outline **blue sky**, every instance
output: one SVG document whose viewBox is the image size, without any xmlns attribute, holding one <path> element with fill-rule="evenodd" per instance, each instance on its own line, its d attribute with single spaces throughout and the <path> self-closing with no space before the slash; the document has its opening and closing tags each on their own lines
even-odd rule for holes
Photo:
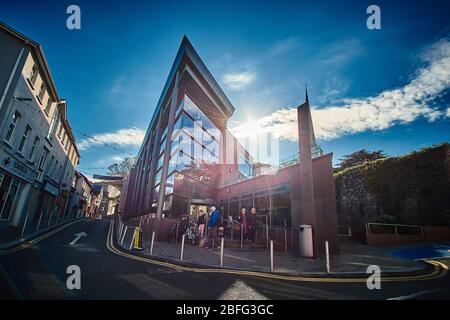
<svg viewBox="0 0 450 320">
<path fill-rule="evenodd" d="M 245 135 L 252 126 L 278 132 L 281 139 L 280 156 L 285 157 L 296 152 L 297 145 L 293 131 L 293 108 L 304 101 L 304 87 L 307 82 L 317 136 L 322 149 L 334 152 L 335 163 L 344 155 L 363 148 L 371 150 L 383 149 L 388 155 L 399 155 L 434 144 L 449 141 L 450 135 L 450 41 L 450 3 L 446 1 L 379 1 L 375 2 L 361 1 L 275 1 L 187 1 L 178 3 L 170 1 L 18 1 L 0 3 L 0 19 L 14 28 L 42 44 L 60 96 L 68 100 L 69 119 L 82 150 L 80 168 L 104 168 L 128 155 L 85 140 L 78 130 L 100 138 L 131 154 L 137 153 L 143 135 L 149 123 L 182 37 L 185 33 L 236 108 L 230 124 L 237 135 Z M 81 30 L 67 30 L 66 25 L 66 7 L 75 3 L 81 7 Z M 366 29 L 366 7 L 375 3 L 381 7 L 381 30 Z M 82 169 L 85 174 L 104 173 L 105 169 Z"/>
</svg>

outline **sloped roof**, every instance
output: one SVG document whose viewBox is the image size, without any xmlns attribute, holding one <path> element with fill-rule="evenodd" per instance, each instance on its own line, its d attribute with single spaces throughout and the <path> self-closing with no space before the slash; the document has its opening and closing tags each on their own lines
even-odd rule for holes
<svg viewBox="0 0 450 320">
<path fill-rule="evenodd" d="M 167 79 L 161 95 L 159 99 L 146 133 L 145 137 L 138 154 L 138 158 L 141 153 L 144 145 L 148 138 L 149 133 L 155 122 L 158 114 L 161 109 L 166 96 L 178 70 L 181 64 L 183 57 L 187 57 L 191 61 L 193 65 L 206 81 L 209 86 L 219 99 L 221 104 L 224 106 L 229 114 L 233 113 L 235 109 L 217 82 L 209 71 L 189 40 L 186 35 L 183 38 L 172 66 Z"/>
</svg>

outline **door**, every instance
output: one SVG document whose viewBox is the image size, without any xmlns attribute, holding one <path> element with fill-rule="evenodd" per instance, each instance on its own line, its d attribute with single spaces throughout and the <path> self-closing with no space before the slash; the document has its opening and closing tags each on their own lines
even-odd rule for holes
<svg viewBox="0 0 450 320">
<path fill-rule="evenodd" d="M 197 222 L 198 217 L 202 214 L 204 213 L 204 214 L 208 213 L 209 207 L 208 205 L 202 204 L 191 204 L 190 207 L 190 220 L 194 222 Z"/>
<path fill-rule="evenodd" d="M 16 200 L 17 202 L 16 196 L 20 183 L 17 179 L 14 179 L 8 175 L 2 174 L 0 185 L 0 219 L 5 220 L 9 220 L 11 216 L 13 206 Z"/>
</svg>

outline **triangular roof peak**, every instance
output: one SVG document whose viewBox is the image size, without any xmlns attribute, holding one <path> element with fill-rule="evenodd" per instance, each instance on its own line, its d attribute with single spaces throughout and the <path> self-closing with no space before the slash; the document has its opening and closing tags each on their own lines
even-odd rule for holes
<svg viewBox="0 0 450 320">
<path fill-rule="evenodd" d="M 235 109 L 232 104 L 210 72 L 194 48 L 187 35 L 183 35 L 183 37 L 168 76 L 155 110 L 151 121 L 146 133 L 146 137 L 144 138 L 144 142 L 147 140 L 149 130 L 156 121 L 156 117 L 169 90 L 177 72 L 183 65 L 184 58 L 187 58 L 191 63 L 194 68 L 198 71 L 217 97 L 223 109 L 230 116 L 232 115 Z M 145 143 L 143 143 L 139 152 L 138 155 L 142 152 L 142 147 Z"/>
</svg>

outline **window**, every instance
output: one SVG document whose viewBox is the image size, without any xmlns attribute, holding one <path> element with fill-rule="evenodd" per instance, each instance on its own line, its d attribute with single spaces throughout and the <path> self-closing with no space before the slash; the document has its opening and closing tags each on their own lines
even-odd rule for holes
<svg viewBox="0 0 450 320">
<path fill-rule="evenodd" d="M 167 139 L 165 138 L 162 142 L 160 146 L 159 154 L 163 153 L 166 147 L 166 145 Z"/>
<path fill-rule="evenodd" d="M 20 117 L 20 114 L 16 111 L 14 114 L 9 126 L 5 139 L 9 144 L 11 141 L 11 139 L 15 130 L 15 128 Z"/>
<path fill-rule="evenodd" d="M 34 154 L 37 146 L 40 140 L 41 139 L 37 136 L 36 136 L 33 142 L 33 143 L 29 156 L 29 160 L 32 161 L 33 161 Z"/>
<path fill-rule="evenodd" d="M 45 106 L 45 111 L 49 116 L 51 109 L 52 101 L 50 97 L 49 98 L 47 101 L 46 108 Z"/>
<path fill-rule="evenodd" d="M 43 151 L 39 164 L 39 168 L 42 172 L 45 165 L 49 152 L 49 150 L 45 147 L 44 146 Z"/>
<path fill-rule="evenodd" d="M 40 101 L 41 103 L 42 101 L 46 91 L 46 86 L 44 82 L 41 85 L 38 95 L 38 97 Z"/>
<path fill-rule="evenodd" d="M 64 129 L 61 139 L 61 142 L 63 146 L 65 145 L 66 137 L 66 133 Z"/>
<path fill-rule="evenodd" d="M 159 170 L 162 166 L 164 162 L 164 155 L 161 155 L 158 160 L 157 163 L 157 170 Z"/>
<path fill-rule="evenodd" d="M 62 165 L 60 165 L 58 170 L 57 179 L 59 179 L 61 177 L 62 173 Z"/>
<path fill-rule="evenodd" d="M 47 167 L 47 175 L 50 176 L 51 176 L 50 171 L 54 162 L 55 158 L 54 154 L 53 156 L 52 154 L 51 159 Z"/>
<path fill-rule="evenodd" d="M 238 162 L 239 172 L 247 178 L 252 176 L 252 167 L 249 161 L 246 157 L 244 153 L 241 151 L 239 151 L 238 158 Z"/>
<path fill-rule="evenodd" d="M 53 130 L 56 122 L 56 117 L 57 116 L 53 115 L 51 123 L 49 127 L 49 130 L 46 137 L 48 139 L 51 141 L 52 141 L 53 137 L 52 132 L 53 134 Z"/>
<path fill-rule="evenodd" d="M 31 131 L 31 127 L 28 125 L 27 125 L 23 135 L 19 146 L 18 151 L 22 153 L 27 140 L 28 136 Z"/>
<path fill-rule="evenodd" d="M 51 176 L 52 176 L 55 181 L 57 178 L 57 171 L 58 165 L 59 163 L 57 159 L 53 168 Z"/>
<path fill-rule="evenodd" d="M 28 79 L 31 85 L 34 86 L 35 82 L 37 78 L 38 72 L 37 66 L 38 65 L 34 64 L 31 70 L 29 76 L 28 74 Z"/>
<path fill-rule="evenodd" d="M 161 181 L 162 170 L 160 170 L 156 173 L 155 178 L 155 180 L 153 185 L 158 185 Z"/>
<path fill-rule="evenodd" d="M 65 146 L 64 146 L 67 151 L 69 144 L 69 139 L 68 135 L 66 136 L 67 138 L 65 142 Z"/>
<path fill-rule="evenodd" d="M 68 153 L 68 157 L 71 162 L 73 163 L 73 152 L 74 150 L 73 145 L 70 145 Z"/>
<path fill-rule="evenodd" d="M 57 135 L 59 139 L 60 137 L 60 140 L 63 132 L 63 125 L 61 120 L 59 123 L 59 130 Z"/>
</svg>

